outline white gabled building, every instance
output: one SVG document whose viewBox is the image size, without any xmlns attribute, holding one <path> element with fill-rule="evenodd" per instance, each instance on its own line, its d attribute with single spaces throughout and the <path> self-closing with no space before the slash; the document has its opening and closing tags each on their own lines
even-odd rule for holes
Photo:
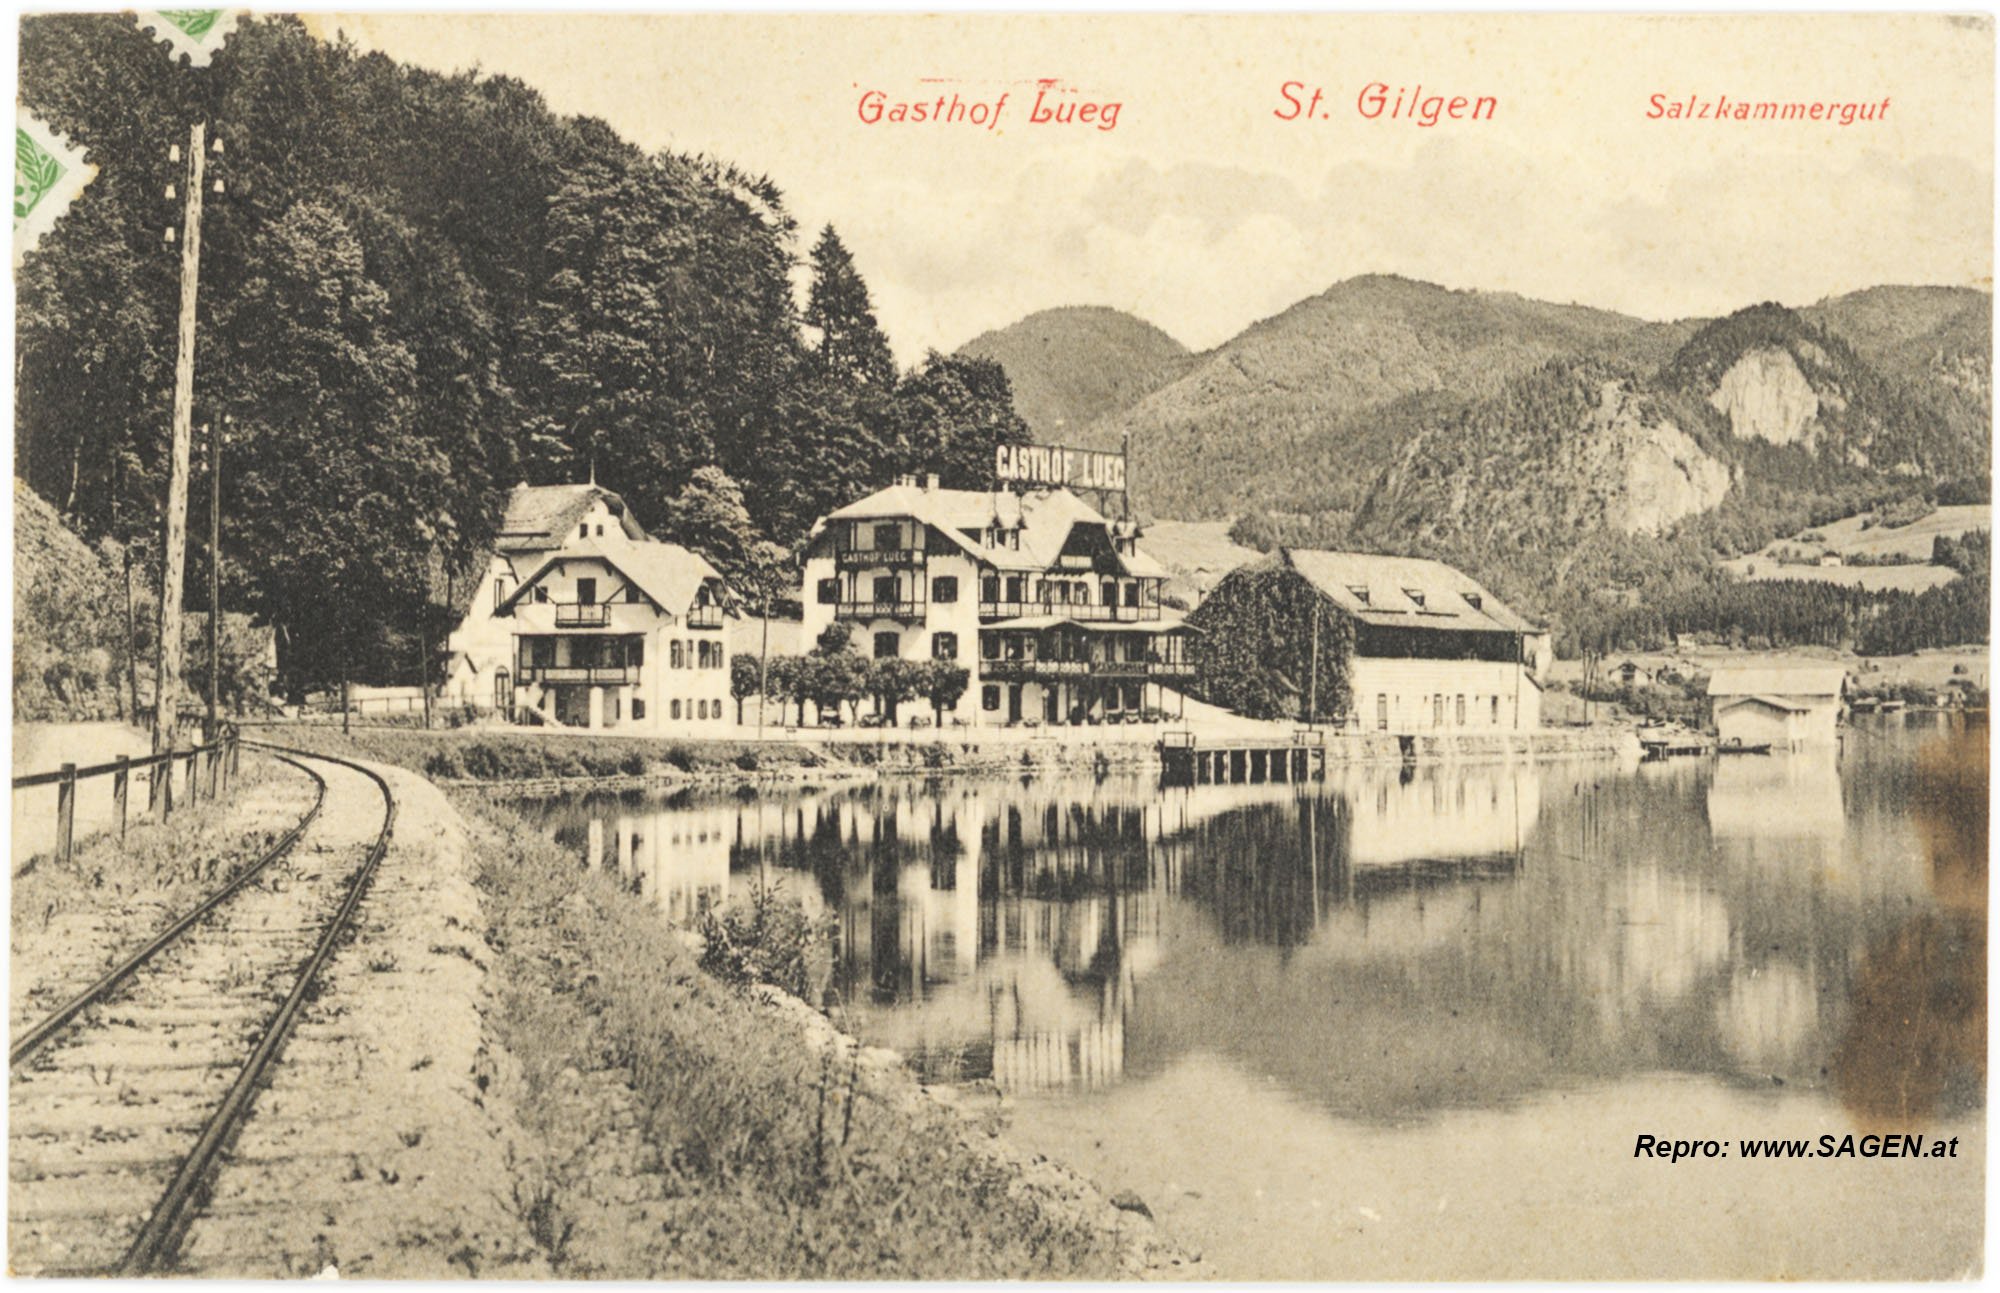
<svg viewBox="0 0 2000 1293">
<path fill-rule="evenodd" d="M 493 554 L 460 624 L 450 637 L 446 697 L 518 721 L 578 729 L 689 733 L 724 724 L 730 713 L 724 619 L 729 598 L 721 577 L 703 558 L 683 547 L 649 539 L 618 494 L 595 484 L 533 487 L 522 484 L 511 493 Z"/>
<path fill-rule="evenodd" d="M 1846 689 L 1846 670 L 1840 665 L 1719 667 L 1711 674 L 1707 689 L 1719 741 L 1725 745 L 1771 745 L 1774 749 L 1797 750 L 1813 746 L 1832 746 L 1838 742 L 1837 727 Z"/>
<path fill-rule="evenodd" d="M 965 724 L 1118 722 L 1167 705 L 1164 688 L 1192 676 L 1183 621 L 1162 611 L 1160 592 L 1166 570 L 1139 549 L 1136 525 L 1109 520 L 1067 490 L 977 491 L 940 488 L 934 475 L 921 482 L 907 478 L 831 513 L 816 524 L 804 550 L 801 644 L 807 650 L 832 622 L 849 625 L 853 650 L 870 657 L 952 661 L 967 669 L 972 681 L 954 716 Z"/>
</svg>

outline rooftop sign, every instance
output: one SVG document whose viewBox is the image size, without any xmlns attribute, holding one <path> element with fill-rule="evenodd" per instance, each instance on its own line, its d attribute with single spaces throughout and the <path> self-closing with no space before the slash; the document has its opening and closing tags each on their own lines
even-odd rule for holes
<svg viewBox="0 0 2000 1293">
<path fill-rule="evenodd" d="M 1019 445 L 1001 444 L 996 451 L 996 477 L 1000 482 L 1080 489 L 1123 492 L 1126 487 L 1126 460 L 1122 454 L 1049 445 Z"/>
</svg>

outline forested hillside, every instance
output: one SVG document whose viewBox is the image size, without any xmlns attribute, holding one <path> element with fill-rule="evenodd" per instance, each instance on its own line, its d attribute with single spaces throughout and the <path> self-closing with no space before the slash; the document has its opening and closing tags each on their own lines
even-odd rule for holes
<svg viewBox="0 0 2000 1293">
<path fill-rule="evenodd" d="M 1443 402 L 1458 403 L 1494 393 L 1509 379 L 1555 357 L 1604 356 L 1648 371 L 1668 356 L 1688 330 L 1583 307 L 1548 304 L 1502 293 L 1457 291 L 1393 276 L 1371 275 L 1348 280 L 1252 326 L 1198 360 L 1187 374 L 1091 429 L 1096 443 L 1114 443 L 1129 430 L 1143 510 L 1188 520 L 1226 516 L 1256 507 L 1303 511 L 1350 510 L 1359 504 L 1374 476 L 1402 444 L 1402 433 Z"/>
<path fill-rule="evenodd" d="M 130 540 L 156 532 L 168 430 L 179 253 L 162 235 L 180 220 L 168 150 L 200 119 L 223 141 L 204 227 L 195 422 L 229 425 L 223 501 L 228 599 L 273 621 L 292 685 L 330 678 L 345 658 L 358 673 L 408 678 L 420 629 L 441 630 L 450 579 L 484 550 L 507 486 L 581 479 L 593 466 L 663 536 L 699 527 L 723 568 L 741 578 L 769 541 L 788 546 L 825 507 L 919 464 L 967 483 L 983 479 L 995 442 L 1026 437 L 997 364 L 933 354 L 915 372 L 897 373 L 858 271 L 830 228 L 812 246 L 810 299 L 795 301 L 791 276 L 803 250 L 776 183 L 716 159 L 642 152 L 597 120 L 558 118 L 532 89 L 508 78 L 437 74 L 315 39 L 287 16 L 246 20 L 206 70 L 177 66 L 126 14 L 32 15 L 21 24 L 21 101 L 87 150 L 99 176 L 18 273 L 17 470 L 88 539 Z M 195 489 L 194 533 L 205 526 L 205 489 Z"/>
<path fill-rule="evenodd" d="M 1758 550 L 1773 539 L 1889 503 L 1983 498 L 1989 453 L 1985 442 L 1956 432 L 1928 387 L 1882 376 L 1837 337 L 1780 307 L 1765 304 L 1703 326 L 1651 378 L 1603 360 L 1558 360 L 1512 380 L 1496 395 L 1437 410 L 1417 410 L 1396 433 L 1402 444 L 1346 530 L 1254 514 L 1238 524 L 1245 542 L 1332 542 L 1440 557 L 1460 565 L 1557 629 L 1559 650 L 1626 649 L 1660 644 L 1667 633 L 1706 633 L 1727 640 L 1782 644 L 1940 645 L 1942 634 L 1969 632 L 1972 603 L 1984 604 L 1984 577 L 1922 599 L 1793 582 L 1740 585 L 1715 559 Z"/>
<path fill-rule="evenodd" d="M 1118 443 L 1088 429 L 1095 419 L 1118 412 L 1184 373 L 1193 361 L 1189 351 L 1162 330 L 1129 314 L 1103 307 L 1064 307 L 1036 312 L 1004 328 L 986 332 L 959 348 L 956 354 L 997 361 L 1008 374 L 1017 410 L 1037 439 L 1090 447 L 1116 449 Z"/>
</svg>

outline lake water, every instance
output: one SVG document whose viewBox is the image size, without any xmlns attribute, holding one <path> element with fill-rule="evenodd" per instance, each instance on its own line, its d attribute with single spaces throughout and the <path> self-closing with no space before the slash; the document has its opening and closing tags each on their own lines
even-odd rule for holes
<svg viewBox="0 0 2000 1293">
<path fill-rule="evenodd" d="M 846 1026 L 937 1080 L 990 1078 L 1010 1095 L 1015 1139 L 1141 1198 L 1221 1278 L 1825 1277 L 1963 1275 L 1978 1268 L 1983 1216 L 1985 997 L 1985 729 L 1965 733 L 1943 715 L 1899 715 L 1846 728 L 1840 753 L 1623 763 L 1336 768 L 1322 784 L 1160 789 L 1155 776 L 891 781 L 735 797 L 602 797 L 540 806 L 546 829 L 677 922 L 771 882 L 836 918 L 840 947 L 826 999 Z M 1960 1142 L 1952 1159 L 1745 1161 L 1741 1139 L 1913 1131 Z M 1728 1156 L 1673 1164 L 1634 1155 L 1638 1135 L 1720 1141 Z"/>
</svg>

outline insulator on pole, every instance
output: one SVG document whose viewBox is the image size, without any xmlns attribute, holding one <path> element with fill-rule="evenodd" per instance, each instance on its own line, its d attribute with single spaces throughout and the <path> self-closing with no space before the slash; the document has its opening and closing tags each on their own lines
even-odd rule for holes
<svg viewBox="0 0 2000 1293">
<path fill-rule="evenodd" d="M 176 240 L 176 231 L 171 227 L 167 227 L 164 232 L 164 242 L 168 244 L 173 244 Z"/>
<path fill-rule="evenodd" d="M 221 194 L 225 192 L 225 185 L 223 180 L 218 179 L 214 181 L 212 191 L 217 194 Z"/>
<path fill-rule="evenodd" d="M 177 187 L 173 184 L 168 184 L 165 188 L 165 199 L 169 201 L 175 200 L 177 196 Z"/>
<path fill-rule="evenodd" d="M 170 145 L 169 161 L 176 163 L 181 162 L 181 151 L 178 144 Z"/>
<path fill-rule="evenodd" d="M 211 151 L 216 154 L 223 154 L 225 149 L 223 140 L 219 134 L 213 141 L 211 147 Z"/>
</svg>

